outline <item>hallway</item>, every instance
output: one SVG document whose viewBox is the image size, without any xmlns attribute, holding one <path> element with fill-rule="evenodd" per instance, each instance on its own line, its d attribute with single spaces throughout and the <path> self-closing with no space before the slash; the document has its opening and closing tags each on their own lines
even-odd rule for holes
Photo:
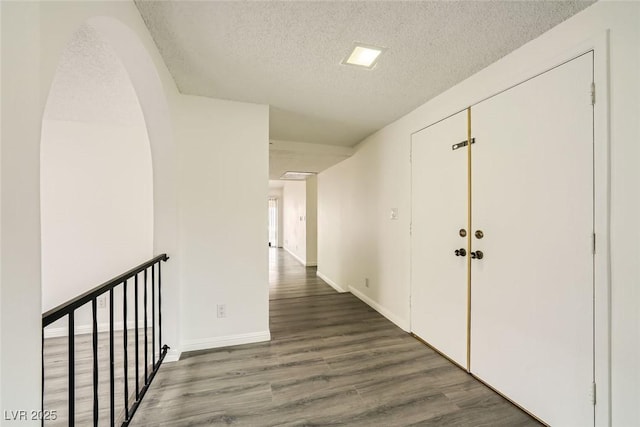
<svg viewBox="0 0 640 427">
<path fill-rule="evenodd" d="M 270 301 L 282 299 L 332 294 L 337 292 L 316 275 L 317 267 L 304 267 L 288 253 L 284 249 L 276 248 L 269 248 L 269 277 Z"/>
<path fill-rule="evenodd" d="M 266 426 L 271 425 L 326 425 L 399 426 L 410 425 L 483 426 L 535 426 L 537 422 L 448 361 L 401 330 L 350 293 L 339 294 L 315 276 L 315 268 L 304 268 L 290 255 L 281 249 L 270 249 L 270 318 L 271 342 L 246 345 L 188 353 L 178 362 L 163 365 L 132 423 L 137 426 L 218 425 Z"/>
</svg>

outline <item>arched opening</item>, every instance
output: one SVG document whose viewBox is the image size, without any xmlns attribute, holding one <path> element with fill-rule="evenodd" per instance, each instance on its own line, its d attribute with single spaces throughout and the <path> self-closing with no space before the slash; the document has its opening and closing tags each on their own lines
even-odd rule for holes
<svg viewBox="0 0 640 427">
<path fill-rule="evenodd" d="M 168 105 L 154 64 L 135 33 L 114 18 L 99 17 L 89 19 L 74 31 L 60 56 L 43 113 L 40 152 L 42 310 L 47 311 L 164 252 L 176 253 L 176 212 L 173 144 Z M 136 276 L 128 290 L 125 285 L 97 298 L 97 309 L 88 303 L 76 309 L 68 324 L 63 317 L 44 330 L 43 362 L 45 370 L 44 408 L 57 412 L 59 418 L 87 424 L 94 413 L 87 387 L 61 386 L 66 378 L 74 378 L 77 385 L 91 383 L 91 370 L 82 366 L 96 363 L 99 378 L 104 378 L 111 368 L 111 384 L 115 384 L 115 398 L 109 406 L 109 383 L 93 381 L 100 401 L 98 412 L 102 421 L 114 416 L 118 419 L 131 416 L 127 408 L 138 394 L 138 382 L 147 384 L 147 369 L 155 368 L 160 346 L 153 341 L 176 344 L 177 290 L 172 267 L 163 271 L 167 301 L 162 312 L 171 323 L 164 338 L 154 319 L 160 307 L 159 294 L 153 294 L 159 280 L 152 269 Z M 97 315 L 98 344 L 91 344 L 94 309 Z M 65 347 L 70 333 L 74 335 L 75 349 Z M 111 354 L 95 349 L 111 345 Z M 114 339 L 116 348 L 124 349 L 113 358 Z M 64 368 L 75 364 L 75 374 Z M 73 406 L 70 402 L 75 402 L 72 419 L 69 411 Z M 76 390 L 73 398 L 68 390 Z M 150 300 L 147 307 L 147 289 Z"/>
<path fill-rule="evenodd" d="M 152 257 L 153 253 L 153 186 L 151 154 L 144 117 L 134 88 L 122 63 L 113 49 L 91 25 L 83 25 L 73 36 L 62 55 L 51 89 L 43 117 L 41 147 L 41 226 L 42 248 L 42 296 L 43 312 L 50 309 Z"/>
<path fill-rule="evenodd" d="M 133 3 L 68 3 L 63 5 L 50 3 L 2 3 L 2 14 L 2 202 L 1 329 L 2 352 L 0 367 L 2 405 L 6 408 L 39 408 L 41 397 L 41 322 L 36 320 L 42 315 L 41 278 L 40 170 L 41 125 L 47 99 L 61 56 L 73 34 L 84 24 L 91 25 L 114 50 L 124 66 L 135 89 L 146 123 L 153 161 L 153 235 L 154 253 L 166 253 L 176 257 L 163 268 L 163 341 L 170 345 L 174 361 L 178 353 L 179 306 L 178 269 L 178 240 L 176 158 L 169 102 L 178 93 Z"/>
<path fill-rule="evenodd" d="M 103 39 L 95 28 L 85 23 L 74 33 L 61 56 L 43 115 L 40 152 L 42 295 L 43 312 L 52 309 L 153 257 L 153 178 L 151 152 L 146 123 L 134 87 L 122 62 L 112 47 Z M 92 308 L 88 303 L 75 311 L 74 329 L 70 331 L 64 318 L 45 329 L 44 355 L 43 360 L 46 376 L 44 395 L 44 407 L 69 420 L 67 389 L 56 384 L 68 379 L 69 372 L 54 369 L 59 358 L 74 361 L 79 373 L 82 366 L 93 362 L 93 357 L 82 357 L 91 352 Z M 108 345 L 106 333 L 112 328 L 118 330 L 116 341 L 123 342 L 123 328 L 131 330 L 131 316 L 123 317 L 123 291 L 121 287 L 114 290 L 113 301 L 105 293 L 97 299 L 97 323 L 100 346 Z M 79 387 L 74 414 L 79 422 L 92 415 L 88 389 Z M 115 387 L 118 402 L 123 402 L 125 393 L 124 378 L 117 375 Z M 103 352 L 96 358 L 103 376 L 108 370 L 109 356 Z M 67 351 L 67 334 L 75 334 L 76 349 L 72 360 Z M 87 374 L 74 374 L 75 380 L 81 384 L 91 377 L 87 369 Z M 106 383 L 99 387 L 99 394 L 106 399 L 110 394 Z M 99 410 L 103 419 L 107 419 L 109 406 L 103 403 Z M 117 369 L 123 369 L 123 361 L 115 359 Z M 133 300 L 133 288 L 127 292 L 129 301 Z M 115 406 L 116 413 L 123 411 L 121 403 Z"/>
</svg>

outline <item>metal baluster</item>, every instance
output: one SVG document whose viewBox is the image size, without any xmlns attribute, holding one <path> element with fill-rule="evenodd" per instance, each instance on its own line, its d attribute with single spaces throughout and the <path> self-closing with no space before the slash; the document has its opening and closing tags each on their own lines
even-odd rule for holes
<svg viewBox="0 0 640 427">
<path fill-rule="evenodd" d="M 165 253 L 132 269 L 88 292 L 43 314 L 41 342 L 42 349 L 41 360 L 41 380 L 42 392 L 41 410 L 45 410 L 46 361 L 45 346 L 45 328 L 68 315 L 68 422 L 70 426 L 75 426 L 75 400 L 76 396 L 75 365 L 75 310 L 91 302 L 92 316 L 92 346 L 93 364 L 92 368 L 93 380 L 93 426 L 97 427 L 100 421 L 99 382 L 99 335 L 97 319 L 98 315 L 98 298 L 109 293 L 109 339 L 110 425 L 115 426 L 116 415 L 115 386 L 115 300 L 116 286 L 123 284 L 123 311 L 124 323 L 123 340 L 124 376 L 125 380 L 124 389 L 125 399 L 122 426 L 128 426 L 164 359 L 169 347 L 162 344 L 161 275 L 161 262 L 169 260 Z M 128 313 L 129 309 L 128 290 L 129 280 L 134 277 L 135 317 L 135 344 L 136 400 L 132 403 L 129 399 L 129 352 Z M 141 359 L 140 354 L 140 303 L 144 303 L 144 384 L 140 386 L 141 371 L 139 366 Z M 139 300 L 139 274 L 144 271 L 144 302 Z M 152 299 L 151 315 L 149 315 L 149 296 Z M 156 264 L 158 264 L 157 277 L 157 298 L 156 295 Z M 155 353 L 156 339 L 158 343 L 158 358 Z M 152 352 L 152 364 L 149 364 L 149 351 Z M 149 284 L 149 268 L 151 268 L 151 284 Z M 150 329 L 148 324 L 149 320 L 153 321 Z M 151 341 L 148 335 L 150 331 L 152 334 Z M 151 297 L 148 293 L 151 285 Z"/>
<path fill-rule="evenodd" d="M 159 320 L 158 318 L 159 341 L 158 343 L 159 355 L 163 354 L 162 353 L 162 321 L 161 298 L 161 262 L 158 262 L 158 314 Z"/>
<path fill-rule="evenodd" d="M 145 269 L 144 272 L 144 338 L 145 336 L 144 345 L 144 362 L 145 386 L 148 382 L 148 325 L 147 302 L 147 275 L 148 269 Z"/>
<path fill-rule="evenodd" d="M 155 368 L 155 331 L 156 333 L 155 324 L 155 265 L 151 265 L 151 290 L 152 294 L 151 298 L 152 302 L 152 314 L 151 312 L 152 320 L 152 338 L 151 353 L 153 368 Z"/>
<path fill-rule="evenodd" d="M 109 291 L 110 300 L 109 307 L 109 329 L 110 363 L 110 426 L 115 427 L 115 374 L 114 351 L 114 292 L 112 287 Z"/>
<path fill-rule="evenodd" d="M 74 323 L 74 311 L 70 311 L 68 315 L 68 376 L 69 374 L 68 383 L 68 407 L 69 413 L 68 418 L 69 422 L 69 426 L 73 427 L 75 424 L 75 350 L 74 345 L 75 338 L 74 334 L 75 330 Z"/>
<path fill-rule="evenodd" d="M 138 309 L 139 304 L 138 299 L 138 274 L 136 274 L 134 281 L 134 301 L 135 305 L 134 312 L 135 317 L 134 321 L 135 335 L 135 351 L 136 355 L 135 360 L 135 369 L 136 395 L 136 400 L 140 399 L 139 398 L 139 348 L 139 329 L 138 320 L 139 316 Z"/>
<path fill-rule="evenodd" d="M 127 311 L 127 279 L 123 283 L 123 337 L 124 359 L 124 397 L 125 415 L 125 419 L 129 419 L 129 402 L 128 379 L 128 346 Z"/>
<path fill-rule="evenodd" d="M 98 339 L 97 316 L 97 300 L 95 296 L 92 300 L 92 333 L 93 367 L 93 423 L 94 427 L 98 427 L 99 415 L 98 385 Z"/>
<path fill-rule="evenodd" d="M 45 343 L 44 336 L 45 330 L 44 325 L 42 329 L 41 342 L 41 399 L 41 408 L 43 414 L 44 412 L 45 387 Z M 44 417 L 42 417 L 41 426 L 44 427 Z"/>
</svg>

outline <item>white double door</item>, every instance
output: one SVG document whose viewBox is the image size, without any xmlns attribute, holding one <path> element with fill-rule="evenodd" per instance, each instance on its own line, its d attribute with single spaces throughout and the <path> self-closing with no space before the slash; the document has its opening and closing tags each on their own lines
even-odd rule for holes
<svg viewBox="0 0 640 427">
<path fill-rule="evenodd" d="M 562 426 L 593 425 L 594 407 L 589 395 L 593 379 L 593 148 L 593 110 L 590 97 L 593 58 L 590 52 L 470 108 L 470 127 L 475 143 L 452 151 L 452 145 L 466 140 L 469 127 L 466 110 L 419 132 L 412 137 L 412 331 L 426 342 L 548 424 Z M 482 259 L 469 259 L 470 251 L 483 253 Z M 471 196 L 471 229 L 468 228 L 469 191 Z M 464 248 L 467 256 L 456 256 L 454 251 Z M 458 230 L 465 229 L 467 237 L 461 237 Z M 480 229 L 482 238 L 474 236 Z"/>
</svg>

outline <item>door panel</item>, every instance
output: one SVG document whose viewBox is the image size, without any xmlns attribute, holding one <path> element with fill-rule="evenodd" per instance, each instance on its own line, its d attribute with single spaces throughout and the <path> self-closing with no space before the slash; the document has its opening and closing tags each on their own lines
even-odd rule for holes
<svg viewBox="0 0 640 427">
<path fill-rule="evenodd" d="M 412 332 L 460 365 L 466 368 L 467 348 L 467 302 L 466 257 L 454 256 L 454 250 L 462 248 L 467 249 L 467 239 L 459 236 L 459 229 L 467 227 L 467 156 L 466 147 L 452 151 L 452 145 L 467 139 L 467 119 L 466 110 L 412 135 L 412 181 L 411 320 Z"/>
<path fill-rule="evenodd" d="M 477 143 L 473 145 L 472 208 L 473 228 L 483 230 L 483 239 L 472 238 L 473 249 L 484 252 L 483 260 L 472 259 L 472 293 L 471 372 L 547 423 L 560 426 L 593 426 L 594 408 L 589 399 L 590 386 L 593 379 L 593 157 L 592 108 L 589 91 L 592 80 L 592 53 L 589 53 L 494 97 L 472 108 L 472 131 Z"/>
</svg>

